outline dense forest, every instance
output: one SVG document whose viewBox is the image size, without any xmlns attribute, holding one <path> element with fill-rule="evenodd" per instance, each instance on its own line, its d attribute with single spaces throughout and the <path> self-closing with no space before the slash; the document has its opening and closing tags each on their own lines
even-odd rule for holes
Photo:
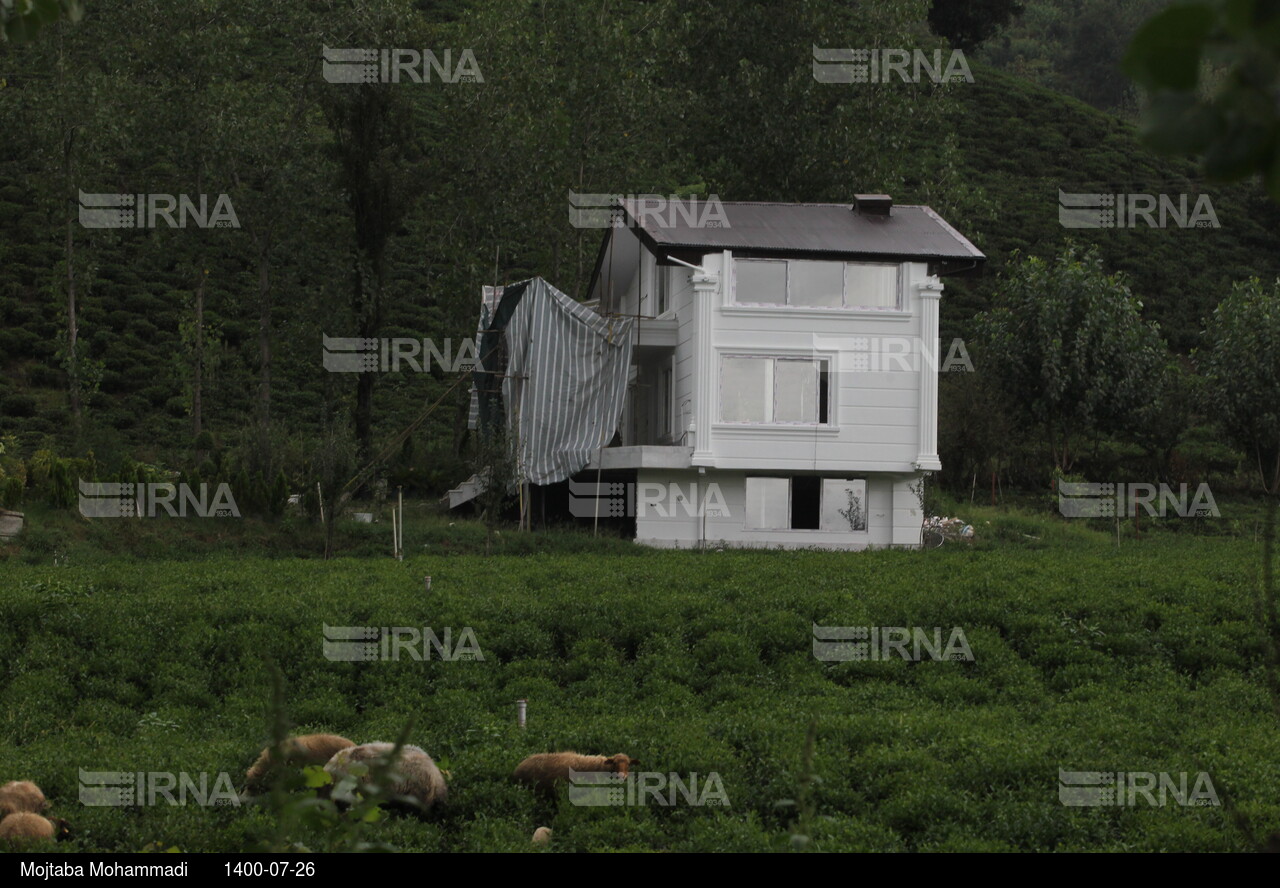
<svg viewBox="0 0 1280 888">
<path fill-rule="evenodd" d="M 538 275 L 582 298 L 602 233 L 569 224 L 569 192 L 714 196 L 722 200 L 850 201 L 855 193 L 890 193 L 897 203 L 928 203 L 990 257 L 983 276 L 949 278 L 942 306 L 942 342 L 964 339 L 975 371 L 942 379 L 942 483 L 967 491 L 978 477 L 1043 490 L 1053 473 L 1103 475 L 1122 466 L 1143 477 L 1255 487 L 1273 458 L 1255 410 L 1221 398 L 1276 342 L 1234 363 L 1218 344 L 1250 335 L 1276 298 L 1268 283 L 1280 275 L 1280 213 L 1255 184 L 1208 185 L 1190 162 L 1147 150 L 1133 122 L 1139 98 L 1116 68 L 1129 34 L 1159 3 L 1091 0 L 974 4 L 989 19 L 961 27 L 932 12 L 929 0 L 863 3 L 678 0 L 388 0 L 230 5 L 191 0 L 96 0 L 20 41 L 0 42 L 0 505 L 49 494 L 88 462 L 99 478 L 174 471 L 189 479 L 238 479 L 251 509 L 272 512 L 286 492 L 345 477 L 376 458 L 388 483 L 436 495 L 470 474 L 475 444 L 466 429 L 467 382 L 448 366 L 421 373 L 326 373 L 321 337 L 408 337 L 460 344 L 475 331 L 481 288 Z M 966 48 L 973 81 L 829 85 L 812 76 L 812 47 Z M 1059 224 L 1059 191 L 1209 196 L 1218 226 L 1069 229 Z M 207 195 L 211 217 L 224 197 L 235 224 L 102 228 L 80 224 L 85 195 Z M 414 48 L 425 76 L 396 83 L 331 83 L 322 75 L 326 48 Z M 1027 383 L 1056 347 L 1065 363 L 1049 385 Z M 389 455 L 384 446 L 421 419 Z"/>
</svg>

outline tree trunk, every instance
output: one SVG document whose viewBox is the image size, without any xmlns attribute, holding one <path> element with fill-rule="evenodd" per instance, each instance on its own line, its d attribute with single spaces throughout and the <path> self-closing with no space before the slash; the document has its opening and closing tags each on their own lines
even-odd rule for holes
<svg viewBox="0 0 1280 888">
<path fill-rule="evenodd" d="M 381 279 L 378 257 L 368 257 L 372 260 L 357 267 L 355 279 L 355 304 L 358 317 L 358 335 L 365 340 L 375 340 L 381 329 Z M 373 415 L 373 395 L 376 379 L 376 371 L 365 370 L 360 373 L 357 380 L 356 404 L 354 410 L 354 428 L 359 456 L 362 463 L 370 459 L 373 453 L 372 431 Z M 357 496 L 360 491 L 353 491 Z"/>
<path fill-rule="evenodd" d="M 74 239 L 75 214 L 69 209 L 70 205 L 78 205 L 78 201 L 72 198 L 73 181 L 73 151 L 75 128 L 71 127 L 66 132 L 64 139 L 64 157 L 63 170 L 69 205 L 67 213 L 64 254 L 67 271 L 67 343 L 66 364 L 68 376 L 68 392 L 74 432 L 78 444 L 82 427 L 82 409 L 77 349 L 78 341 Z"/>
<path fill-rule="evenodd" d="M 259 399 L 259 422 L 264 429 L 269 423 L 270 419 L 271 385 L 271 337 L 272 302 L 270 290 L 270 235 L 265 232 L 260 235 L 258 255 L 259 287 L 259 352 L 260 364 Z"/>
<path fill-rule="evenodd" d="M 195 294 L 194 316 L 195 322 L 195 332 L 192 398 L 192 430 L 193 438 L 198 438 L 202 431 L 202 396 L 204 357 L 204 337 L 203 314 L 206 272 L 201 268 L 197 268 L 198 282 Z"/>
</svg>

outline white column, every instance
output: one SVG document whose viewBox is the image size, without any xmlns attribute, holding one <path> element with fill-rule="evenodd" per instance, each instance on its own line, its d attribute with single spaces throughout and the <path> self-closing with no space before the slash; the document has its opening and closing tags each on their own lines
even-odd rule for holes
<svg viewBox="0 0 1280 888">
<path fill-rule="evenodd" d="M 719 369 L 715 364 L 714 337 L 714 323 L 716 303 L 720 295 L 720 281 L 727 279 L 728 254 L 724 254 L 722 274 L 697 272 L 692 275 L 695 325 L 693 422 L 694 426 L 692 464 L 696 466 L 714 466 L 714 457 L 711 445 L 711 426 L 715 412 L 715 395 L 717 388 Z"/>
<path fill-rule="evenodd" d="M 921 362 L 919 381 L 919 427 L 918 454 L 913 466 L 922 471 L 937 471 L 942 468 L 937 452 L 939 337 L 939 302 L 944 286 L 934 274 L 917 282 L 914 287 L 920 314 Z"/>
</svg>

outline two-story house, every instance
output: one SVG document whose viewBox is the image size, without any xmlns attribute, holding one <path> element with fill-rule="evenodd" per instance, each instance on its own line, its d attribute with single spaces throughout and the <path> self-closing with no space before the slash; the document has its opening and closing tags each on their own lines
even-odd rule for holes
<svg viewBox="0 0 1280 888">
<path fill-rule="evenodd" d="M 658 546 L 695 546 L 712 541 L 738 546 L 858 548 L 919 545 L 923 518 L 918 491 L 923 473 L 941 469 L 937 448 L 938 317 L 943 275 L 976 269 L 986 256 L 926 206 L 895 206 L 885 195 L 862 195 L 855 204 L 720 203 L 710 212 L 624 200 L 622 225 L 607 230 L 598 254 L 588 303 L 602 315 L 636 318 L 628 394 L 617 434 L 576 477 L 589 483 L 599 475 L 633 480 L 637 541 Z"/>
<path fill-rule="evenodd" d="M 522 456 L 522 505 L 538 499 L 537 487 L 568 480 L 569 512 L 579 518 L 634 517 L 637 542 L 658 546 L 724 545 L 845 548 L 920 545 L 923 518 L 919 492 L 923 474 L 941 469 L 937 452 L 938 326 L 941 275 L 978 269 L 985 256 L 927 206 L 895 206 L 885 195 L 861 195 L 851 204 L 622 201 L 601 243 L 586 303 L 577 303 L 538 278 L 487 295 L 481 326 L 486 352 L 502 355 L 476 376 L 481 402 L 502 408 Z M 475 494 L 474 479 L 450 494 L 455 504 Z"/>
</svg>

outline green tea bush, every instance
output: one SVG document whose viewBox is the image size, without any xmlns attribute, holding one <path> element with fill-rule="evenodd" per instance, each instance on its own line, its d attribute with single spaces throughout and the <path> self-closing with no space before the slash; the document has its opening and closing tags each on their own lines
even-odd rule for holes
<svg viewBox="0 0 1280 888">
<path fill-rule="evenodd" d="M 1251 846 L 1220 807 L 1065 807 L 1057 798 L 1059 769 L 1208 773 L 1258 831 L 1280 828 L 1280 738 L 1265 681 L 1266 648 L 1253 616 L 1257 547 L 1247 540 L 1162 537 L 1120 547 L 1085 535 L 1052 556 L 1025 547 L 948 547 L 932 552 L 612 552 L 472 555 L 409 554 L 407 558 L 307 560 L 247 556 L 76 563 L 7 566 L 0 609 L 0 779 L 35 779 L 77 830 L 68 850 L 138 850 L 154 842 L 189 850 L 251 850 L 297 842 L 308 848 L 376 846 L 418 851 L 539 850 L 528 841 L 537 825 L 555 829 L 550 850 L 1240 850 Z M 281 672 L 283 712 L 299 732 L 332 731 L 360 742 L 394 741 L 403 729 L 447 771 L 452 802 L 437 819 L 391 814 L 353 829 L 336 812 L 304 817 L 309 789 L 301 788 L 268 805 L 90 808 L 76 804 L 78 770 L 225 772 L 237 780 L 272 736 L 272 665 Z M 547 805 L 510 779 L 516 764 L 532 752 L 566 750 L 635 756 L 639 771 L 720 777 L 729 805 L 574 806 L 564 795 Z M 819 662 L 813 654 L 813 626 L 909 626 L 961 628 L 975 659 Z M 323 655 L 323 625 L 473 631 L 483 660 L 402 657 L 397 661 L 337 662 Z M 109 533 L 150 533 L 144 521 L 125 521 Z M 515 700 L 528 700 L 527 728 L 515 726 Z M 811 761 L 801 756 L 809 721 L 816 721 Z"/>
</svg>

